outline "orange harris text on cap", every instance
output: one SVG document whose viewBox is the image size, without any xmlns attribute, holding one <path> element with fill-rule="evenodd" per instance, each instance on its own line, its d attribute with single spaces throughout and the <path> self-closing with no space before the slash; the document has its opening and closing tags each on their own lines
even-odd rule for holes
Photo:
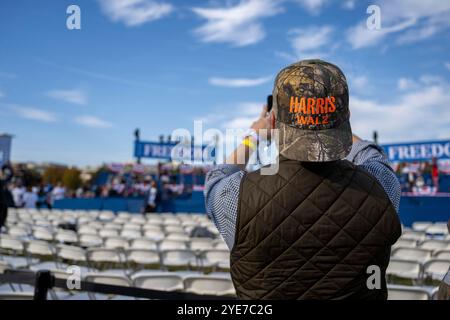
<svg viewBox="0 0 450 320">
<path fill-rule="evenodd" d="M 297 124 L 302 125 L 310 125 L 329 124 L 329 113 L 333 113 L 337 110 L 335 104 L 336 100 L 334 96 L 323 98 L 315 98 L 297 97 L 291 96 L 290 101 L 290 113 L 295 113 L 297 117 Z"/>
</svg>

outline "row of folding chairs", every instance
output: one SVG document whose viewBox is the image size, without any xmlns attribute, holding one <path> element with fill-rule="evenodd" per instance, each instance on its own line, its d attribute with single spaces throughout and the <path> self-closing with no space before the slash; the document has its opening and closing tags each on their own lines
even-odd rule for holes
<svg viewBox="0 0 450 320">
<path fill-rule="evenodd" d="M 435 223 L 428 221 L 417 221 L 412 224 L 412 230 L 421 232 L 425 232 L 427 234 L 431 235 L 448 234 L 448 231 L 447 222 L 435 222 Z"/>
<path fill-rule="evenodd" d="M 155 250 L 131 249 L 123 250 L 100 248 L 94 248 L 86 250 L 86 258 L 89 266 L 95 269 L 101 269 L 119 267 L 125 264 L 129 270 L 135 270 L 147 267 L 152 268 L 159 268 L 173 270 L 196 269 L 211 270 L 229 270 L 229 252 L 226 250 L 213 250 L 195 251 L 187 249 L 176 249 L 159 251 Z M 69 256 L 65 255 L 66 259 Z"/>
<path fill-rule="evenodd" d="M 57 241 L 56 243 L 73 245 L 85 248 L 98 247 L 103 247 L 113 249 L 147 249 L 158 250 L 181 249 L 199 250 L 214 249 L 229 250 L 224 241 L 220 239 L 200 238 L 189 238 L 188 241 L 168 238 L 160 240 L 156 240 L 149 238 L 139 238 L 131 239 L 124 237 L 109 237 L 101 238 L 100 236 L 87 234 L 78 236 L 70 232 L 64 231 L 57 233 L 55 238 Z M 47 243 L 51 246 L 54 242 L 50 239 L 44 239 L 40 238 L 34 239 L 25 239 L 16 237 L 9 235 L 0 235 L 0 249 L 10 249 L 18 252 L 22 251 L 26 244 L 33 240 Z"/>
<path fill-rule="evenodd" d="M 155 290 L 170 292 L 177 291 L 192 293 L 202 295 L 235 296 L 235 290 L 231 278 L 203 275 L 190 276 L 182 277 L 176 274 L 172 274 L 138 275 L 130 279 L 124 276 L 118 275 L 92 274 L 92 275 L 87 274 L 84 280 L 96 283 L 111 284 Z"/>
<path fill-rule="evenodd" d="M 420 284 L 428 280 L 434 280 L 439 281 L 443 279 L 445 275 L 449 270 L 450 266 L 450 258 L 444 259 L 439 258 L 431 259 L 423 263 L 419 262 L 416 260 L 411 260 L 391 258 L 389 265 L 386 271 L 386 274 L 388 278 L 388 282 L 395 282 L 396 278 L 411 280 L 413 283 Z"/>
<path fill-rule="evenodd" d="M 128 248 L 123 248 L 115 246 L 109 248 L 103 247 L 91 248 L 87 250 L 77 246 L 61 245 L 54 245 L 48 242 L 36 240 L 23 241 L 16 239 L 2 236 L 0 239 L 0 248 L 4 254 L 19 256 L 25 255 L 30 262 L 34 257 L 43 260 L 63 262 L 68 261 L 75 263 L 85 263 L 93 268 L 122 267 L 133 267 L 133 269 L 143 267 L 186 268 L 186 269 L 195 268 L 229 269 L 229 251 L 218 249 L 200 250 L 182 249 L 144 248 L 144 243 L 138 244 L 134 247 Z"/>
<path fill-rule="evenodd" d="M 90 273 L 83 277 L 84 281 L 89 282 L 127 287 L 131 287 L 168 292 L 181 292 L 192 293 L 200 295 L 212 295 L 228 297 L 234 297 L 236 294 L 232 280 L 228 277 L 207 275 L 194 275 L 182 276 L 175 273 L 139 274 L 129 277 L 124 275 L 114 274 L 102 274 Z M 0 292 L 0 300 L 29 300 L 33 299 L 33 292 Z M 62 299 L 77 299 L 78 293 L 74 291 L 68 291 L 66 295 L 56 294 L 55 290 L 51 290 L 49 296 L 55 300 L 62 296 Z M 106 297 L 102 294 L 96 294 L 91 292 L 87 294 L 91 300 L 102 299 L 111 299 L 115 296 L 110 296 Z M 63 272 L 56 272 L 54 276 L 65 279 L 70 275 Z"/>
<path fill-rule="evenodd" d="M 418 242 L 420 242 L 429 239 L 437 239 L 450 241 L 450 235 L 448 234 L 428 234 L 424 231 L 406 230 L 404 230 L 400 238 L 400 239 L 409 240 L 414 240 Z"/>
<path fill-rule="evenodd" d="M 207 218 L 206 214 L 188 213 L 164 213 L 150 214 L 146 216 L 138 214 L 126 212 L 119 212 L 115 213 L 112 211 L 105 210 L 101 211 L 95 210 L 61 210 L 55 209 L 51 210 L 45 209 L 22 209 L 9 208 L 9 215 L 14 219 L 24 220 L 32 218 L 33 219 L 51 219 L 60 217 L 64 218 L 81 219 L 84 221 L 96 220 L 107 221 L 111 221 L 117 219 L 117 221 L 132 221 L 140 223 L 145 223 L 145 221 L 164 221 L 177 220 L 181 221 L 186 220 L 206 220 Z"/>
<path fill-rule="evenodd" d="M 71 230 L 66 230 L 60 229 L 54 233 L 48 229 L 42 228 L 34 228 L 32 232 L 26 231 L 19 227 L 10 227 L 5 235 L 18 240 L 23 239 L 33 239 L 51 242 L 74 244 L 84 247 L 94 247 L 103 245 L 109 248 L 119 247 L 126 248 L 138 245 L 142 247 L 145 245 L 149 248 L 181 249 L 185 249 L 189 248 L 195 250 L 216 248 L 223 249 L 227 249 L 225 242 L 219 237 L 214 239 L 210 238 L 199 238 L 191 237 L 185 233 L 173 233 L 165 234 L 161 232 L 149 230 L 143 233 L 135 230 L 126 229 L 121 231 L 110 229 L 103 229 L 98 232 L 78 234 Z"/>
<path fill-rule="evenodd" d="M 59 228 L 33 227 L 22 225 L 8 226 L 5 233 L 15 237 L 27 238 L 31 237 L 40 240 L 66 242 L 71 243 L 78 242 L 78 239 L 82 236 L 90 235 L 94 237 L 106 238 L 109 237 L 122 237 L 128 239 L 135 239 L 144 237 L 158 241 L 165 239 L 171 240 L 190 241 L 191 238 L 189 233 L 184 230 L 177 227 L 169 228 L 163 230 L 156 228 L 150 228 L 143 230 L 127 228 L 108 228 L 96 229 L 89 226 L 82 226 L 78 231 L 68 230 Z M 217 233 L 211 233 L 214 237 L 218 238 Z"/>
<path fill-rule="evenodd" d="M 418 286 L 391 285 L 388 284 L 387 289 L 388 287 L 388 300 L 437 300 L 437 295 L 438 289 L 436 288 L 431 289 Z"/>
<path fill-rule="evenodd" d="M 448 240 L 429 239 L 425 240 L 420 240 L 405 238 L 400 237 L 394 245 L 393 249 L 404 247 L 402 248 L 416 248 L 434 251 L 443 250 L 450 250 L 450 241 Z"/>
<path fill-rule="evenodd" d="M 448 251 L 450 250 L 450 246 L 446 245 L 439 246 L 433 244 L 433 249 L 431 249 L 424 247 L 417 248 L 413 247 L 397 247 L 392 249 L 391 256 L 393 258 L 412 260 L 424 263 L 429 260 L 433 258 L 441 258 L 446 259 L 448 256 Z"/>
</svg>

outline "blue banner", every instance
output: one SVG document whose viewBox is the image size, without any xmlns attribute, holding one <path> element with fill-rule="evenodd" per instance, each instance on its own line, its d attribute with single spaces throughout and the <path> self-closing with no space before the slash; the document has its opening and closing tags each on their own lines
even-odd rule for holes
<svg viewBox="0 0 450 320">
<path fill-rule="evenodd" d="M 215 147 L 206 145 L 197 145 L 178 143 L 144 142 L 146 141 L 135 141 L 134 156 L 137 158 L 147 158 L 171 160 L 182 161 L 186 162 L 190 161 L 201 162 L 212 162 L 215 155 L 214 148 Z"/>
<path fill-rule="evenodd" d="M 408 143 L 398 144 L 382 145 L 383 148 L 388 157 L 390 162 L 406 162 L 425 161 L 429 161 L 436 157 L 437 160 L 450 159 L 450 140 L 446 140 L 442 141 L 434 141 L 424 142 Z"/>
</svg>

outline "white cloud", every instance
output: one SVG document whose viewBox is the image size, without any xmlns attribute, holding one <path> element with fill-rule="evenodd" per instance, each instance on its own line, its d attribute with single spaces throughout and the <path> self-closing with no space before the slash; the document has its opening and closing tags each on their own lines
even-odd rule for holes
<svg viewBox="0 0 450 320">
<path fill-rule="evenodd" d="M 304 28 L 298 28 L 289 30 L 288 34 L 290 43 L 293 49 L 293 53 L 277 52 L 277 55 L 288 60 L 296 61 L 298 60 L 312 58 L 322 58 L 328 55 L 329 51 L 334 49 L 334 46 L 330 46 L 331 35 L 333 34 L 333 29 L 329 26 L 316 27 L 315 26 Z"/>
<path fill-rule="evenodd" d="M 448 138 L 450 135 L 450 129 L 448 125 L 450 122 L 450 109 L 446 107 L 450 97 L 450 85 L 447 83 L 440 84 L 422 85 L 412 89 L 405 89 L 404 94 L 394 101 L 381 101 L 367 100 L 356 97 L 351 97 L 350 102 L 351 116 L 351 120 L 354 133 L 366 137 L 371 137 L 373 130 L 378 130 L 382 142 L 392 142 L 431 139 L 437 139 Z"/>
<path fill-rule="evenodd" d="M 397 85 L 398 89 L 403 91 L 404 90 L 408 90 L 416 87 L 417 85 L 415 81 L 409 78 L 400 78 Z"/>
<path fill-rule="evenodd" d="M 402 91 L 415 90 L 425 86 L 440 85 L 446 81 L 442 78 L 438 76 L 430 75 L 426 74 L 421 76 L 418 80 L 416 80 L 409 78 L 405 78 L 403 77 L 398 79 L 397 86 L 398 89 Z"/>
<path fill-rule="evenodd" d="M 51 122 L 55 122 L 58 120 L 56 115 L 53 113 L 40 109 L 33 107 L 24 106 L 16 105 L 10 105 L 9 108 L 13 111 L 19 116 L 23 118 L 28 119 L 44 122 L 50 123 Z"/>
<path fill-rule="evenodd" d="M 342 5 L 344 9 L 348 10 L 352 10 L 354 9 L 356 4 L 356 0 L 347 0 L 342 4 L 344 5 Z"/>
<path fill-rule="evenodd" d="M 171 4 L 159 1 L 147 0 L 99 0 L 103 12 L 114 22 L 122 22 L 128 26 L 136 26 L 165 17 L 171 13 L 174 9 L 174 8 Z"/>
<path fill-rule="evenodd" d="M 359 92 L 360 91 L 367 90 L 369 86 L 369 79 L 365 76 L 352 76 L 354 77 L 349 77 L 349 81 L 352 88 L 353 88 Z"/>
<path fill-rule="evenodd" d="M 45 94 L 49 97 L 66 102 L 67 102 L 80 105 L 85 105 L 87 102 L 87 98 L 85 93 L 81 90 L 73 89 L 75 90 L 55 90 L 49 91 Z"/>
<path fill-rule="evenodd" d="M 357 49 L 374 46 L 380 43 L 388 34 L 402 31 L 408 29 L 416 23 L 416 19 L 413 18 L 408 20 L 390 27 L 383 27 L 379 30 L 369 30 L 366 25 L 365 21 L 351 28 L 347 32 L 347 41 L 351 44 L 353 49 Z"/>
<path fill-rule="evenodd" d="M 381 16 L 382 30 L 368 30 L 366 26 L 366 20 L 362 21 L 355 26 L 350 28 L 347 33 L 347 39 L 354 49 L 375 46 L 388 36 L 395 37 L 395 44 L 402 45 L 427 39 L 444 30 L 450 27 L 450 1 L 434 0 L 380 0 L 375 2 L 381 9 Z"/>
<path fill-rule="evenodd" d="M 265 30 L 260 20 L 267 17 L 273 16 L 283 11 L 280 5 L 281 0 L 242 0 L 234 6 L 227 5 L 223 7 L 203 8 L 192 8 L 193 12 L 203 19 L 206 19 L 206 23 L 201 26 L 194 31 L 197 36 L 204 42 L 227 43 L 236 46 L 247 46 L 261 41 L 265 36 Z"/>
<path fill-rule="evenodd" d="M 446 62 L 445 64 L 444 62 L 445 67 L 449 70 L 450 70 L 450 62 Z"/>
<path fill-rule="evenodd" d="M 245 129 L 249 128 L 252 123 L 256 120 L 261 112 L 263 104 L 256 102 L 244 102 L 238 104 L 236 108 L 237 112 L 232 116 L 224 120 L 222 125 L 224 129 Z"/>
<path fill-rule="evenodd" d="M 113 126 L 110 122 L 103 120 L 94 116 L 86 115 L 82 116 L 80 116 L 75 119 L 75 122 L 79 124 L 87 127 L 96 128 L 109 128 Z"/>
<path fill-rule="evenodd" d="M 327 0 L 296 0 L 296 2 L 300 4 L 303 7 L 309 12 L 312 14 L 319 14 L 322 7 L 331 1 Z"/>
<path fill-rule="evenodd" d="M 227 78 L 213 77 L 208 80 L 211 85 L 225 87 L 239 88 L 246 87 L 252 87 L 260 85 L 266 83 L 272 79 L 272 77 L 249 78 Z"/>
</svg>

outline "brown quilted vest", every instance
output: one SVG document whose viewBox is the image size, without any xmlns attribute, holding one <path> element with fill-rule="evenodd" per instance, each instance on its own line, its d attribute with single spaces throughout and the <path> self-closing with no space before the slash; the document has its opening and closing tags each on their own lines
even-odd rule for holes
<svg viewBox="0 0 450 320">
<path fill-rule="evenodd" d="M 325 163 L 303 163 L 281 158 L 278 174 L 262 176 L 259 171 L 249 173 L 242 179 L 234 245 L 231 254 L 231 274 L 238 297 L 245 299 L 387 299 L 385 272 L 389 262 L 391 245 L 395 243 L 401 233 L 401 225 L 397 214 L 381 185 L 369 173 L 345 160 Z M 366 282 L 371 273 L 366 272 L 369 265 L 378 265 L 381 271 L 381 289 L 368 289 Z"/>
</svg>

